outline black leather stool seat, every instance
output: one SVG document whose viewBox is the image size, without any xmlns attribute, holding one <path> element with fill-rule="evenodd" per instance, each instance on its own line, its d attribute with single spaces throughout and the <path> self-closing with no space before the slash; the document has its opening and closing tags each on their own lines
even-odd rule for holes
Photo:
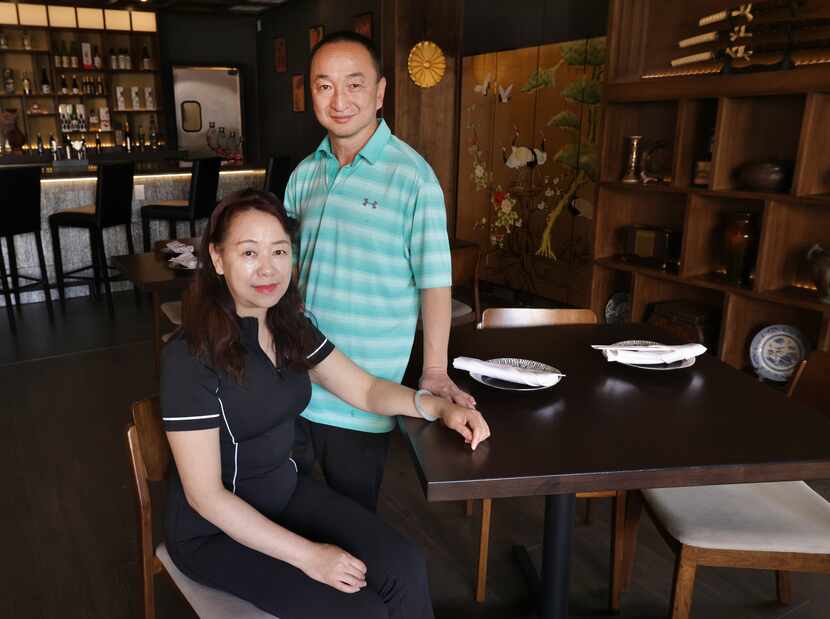
<svg viewBox="0 0 830 619">
<path fill-rule="evenodd" d="M 49 217 L 50 222 L 55 222 L 59 225 L 69 227 L 93 227 L 97 225 L 95 217 L 95 205 L 86 205 L 84 206 L 71 208 L 56 212 Z"/>
<path fill-rule="evenodd" d="M 152 204 L 146 205 L 142 208 L 142 214 L 151 219 L 161 219 L 168 220 L 173 219 L 181 221 L 186 221 L 190 219 L 190 214 L 188 210 L 189 203 L 188 200 L 163 200 Z"/>
</svg>

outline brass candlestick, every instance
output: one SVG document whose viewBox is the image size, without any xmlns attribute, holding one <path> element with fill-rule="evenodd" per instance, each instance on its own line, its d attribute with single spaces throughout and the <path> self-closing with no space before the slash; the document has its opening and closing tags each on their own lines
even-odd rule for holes
<svg viewBox="0 0 830 619">
<path fill-rule="evenodd" d="M 640 159 L 640 149 L 642 138 L 640 135 L 634 135 L 632 136 L 627 136 L 628 143 L 627 164 L 627 168 L 625 173 L 621 180 L 624 183 L 640 183 L 639 173 Z"/>
</svg>

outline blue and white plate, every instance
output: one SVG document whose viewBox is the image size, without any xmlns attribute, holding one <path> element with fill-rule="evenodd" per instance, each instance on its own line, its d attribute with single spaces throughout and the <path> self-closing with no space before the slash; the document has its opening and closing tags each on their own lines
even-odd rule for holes
<svg viewBox="0 0 830 619">
<path fill-rule="evenodd" d="M 809 348 L 807 340 L 801 331 L 794 326 L 779 324 L 765 327 L 756 334 L 750 344 L 750 360 L 755 371 L 759 377 L 773 381 L 784 382 L 789 379 L 798 365 L 807 355 Z"/>
<path fill-rule="evenodd" d="M 631 322 L 631 295 L 627 292 L 617 292 L 611 296 L 606 305 L 604 311 L 605 322 L 608 324 L 627 322 Z"/>
</svg>

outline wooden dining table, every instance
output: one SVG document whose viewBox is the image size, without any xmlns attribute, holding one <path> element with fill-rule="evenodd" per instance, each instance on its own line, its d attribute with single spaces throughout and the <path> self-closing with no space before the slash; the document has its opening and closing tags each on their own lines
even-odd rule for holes
<svg viewBox="0 0 830 619">
<path fill-rule="evenodd" d="M 165 255 L 158 251 L 160 244 L 158 243 L 155 251 L 140 254 L 115 256 L 111 260 L 112 264 L 130 281 L 141 290 L 150 293 L 152 301 L 154 354 L 156 373 L 159 373 L 161 339 L 161 295 L 171 291 L 182 291 L 188 287 L 195 271 L 187 270 L 174 270 L 168 265 L 169 255 Z M 191 243 L 199 239 L 184 239 L 184 243 Z"/>
<path fill-rule="evenodd" d="M 487 359 L 510 357 L 540 361 L 560 369 L 567 377 L 551 388 L 534 391 L 504 391 L 477 382 L 468 373 L 450 369 L 450 375 L 460 388 L 473 395 L 493 434 L 473 452 L 441 424 L 410 418 L 400 419 L 427 501 L 436 501 L 545 495 L 540 608 L 543 619 L 564 619 L 568 614 L 570 548 L 576 492 L 830 478 L 830 419 L 787 399 L 783 393 L 759 382 L 752 374 L 728 366 L 709 353 L 699 356 L 692 367 L 669 371 L 645 370 L 606 361 L 602 354 L 589 346 L 636 338 L 677 344 L 670 335 L 646 324 L 619 324 L 476 330 L 474 324 L 452 329 L 449 348 L 450 358 L 465 356 Z M 419 351 L 415 351 L 411 367 L 420 371 Z"/>
</svg>

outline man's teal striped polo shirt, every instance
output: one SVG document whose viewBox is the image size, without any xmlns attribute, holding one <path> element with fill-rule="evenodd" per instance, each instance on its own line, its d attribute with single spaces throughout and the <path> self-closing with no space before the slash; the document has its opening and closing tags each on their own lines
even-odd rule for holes
<svg viewBox="0 0 830 619">
<path fill-rule="evenodd" d="M 420 289 L 451 286 L 451 267 L 443 192 L 433 171 L 419 154 L 392 134 L 382 119 L 372 137 L 350 164 L 341 168 L 327 136 L 315 152 L 300 163 L 288 181 L 284 201 L 288 213 L 300 221 L 298 253 L 299 283 L 307 309 L 317 322 L 319 328 L 337 347 L 368 373 L 397 382 L 401 380 L 410 355 L 420 306 Z M 302 415 L 313 422 L 372 433 L 391 431 L 394 419 L 353 408 L 322 388 L 314 385 L 310 404 Z"/>
</svg>

